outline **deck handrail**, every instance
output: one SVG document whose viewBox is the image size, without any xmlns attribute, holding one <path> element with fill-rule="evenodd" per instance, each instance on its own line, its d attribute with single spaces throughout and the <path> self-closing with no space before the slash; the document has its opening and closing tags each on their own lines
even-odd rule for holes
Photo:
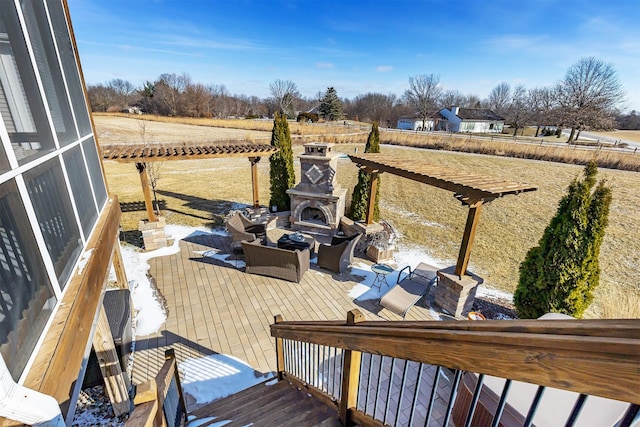
<svg viewBox="0 0 640 427">
<path fill-rule="evenodd" d="M 180 381 L 174 350 L 169 348 L 165 353 L 165 362 L 155 378 L 138 386 L 137 394 L 134 400 L 135 407 L 124 427 L 155 427 L 166 426 L 171 427 L 184 425 L 186 421 L 186 405 Z"/>
<path fill-rule="evenodd" d="M 279 321 L 271 326 L 271 335 L 276 338 L 292 340 L 391 357 L 509 379 L 591 395 L 640 404 L 640 319 L 618 319 L 614 320 L 523 320 L 501 321 L 415 322 L 362 321 L 351 324 L 344 321 L 317 321 L 309 322 Z"/>
</svg>

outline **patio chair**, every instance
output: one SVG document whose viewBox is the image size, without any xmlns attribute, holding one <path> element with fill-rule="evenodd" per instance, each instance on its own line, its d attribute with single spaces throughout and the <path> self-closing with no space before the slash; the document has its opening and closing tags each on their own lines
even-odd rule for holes
<svg viewBox="0 0 640 427">
<path fill-rule="evenodd" d="M 355 246 L 361 237 L 361 234 L 356 234 L 349 237 L 345 237 L 333 236 L 331 245 L 321 244 L 318 248 L 317 266 L 321 267 L 342 275 L 345 270 L 352 264 Z"/>
<path fill-rule="evenodd" d="M 270 221 L 265 224 L 254 223 L 242 213 L 236 212 L 228 217 L 226 220 L 227 229 L 231 235 L 232 239 L 232 249 L 235 251 L 240 251 L 241 247 L 240 242 L 245 241 L 252 242 L 259 239 L 261 242 L 265 239 L 266 230 Z"/>
<path fill-rule="evenodd" d="M 380 299 L 379 305 L 401 316 L 404 320 L 410 308 L 414 306 L 428 291 L 431 285 L 435 283 L 437 279 L 437 268 L 424 263 L 421 263 L 412 271 L 410 266 L 405 267 L 399 272 L 396 285 L 390 288 Z M 408 269 L 408 274 L 404 271 Z"/>
</svg>

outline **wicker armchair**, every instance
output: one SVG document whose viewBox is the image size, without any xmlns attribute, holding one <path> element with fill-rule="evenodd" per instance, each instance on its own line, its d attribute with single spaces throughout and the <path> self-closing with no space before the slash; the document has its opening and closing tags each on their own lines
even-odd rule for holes
<svg viewBox="0 0 640 427">
<path fill-rule="evenodd" d="M 241 213 L 236 213 L 229 216 L 226 221 L 227 229 L 231 235 L 233 241 L 232 246 L 234 250 L 241 250 L 240 242 L 245 241 L 252 242 L 256 240 L 263 241 L 270 221 L 265 224 L 255 224 Z"/>
<path fill-rule="evenodd" d="M 331 245 L 323 244 L 319 246 L 318 250 L 317 265 L 321 267 L 342 275 L 345 270 L 352 264 L 354 251 L 356 245 L 362 235 L 360 234 L 356 234 L 347 238 L 339 237 L 333 237 Z"/>
</svg>

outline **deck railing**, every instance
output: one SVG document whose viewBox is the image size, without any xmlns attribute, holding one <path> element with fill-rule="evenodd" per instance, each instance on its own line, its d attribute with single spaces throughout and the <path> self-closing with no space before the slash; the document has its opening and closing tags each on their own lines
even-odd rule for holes
<svg viewBox="0 0 640 427">
<path fill-rule="evenodd" d="M 611 425 L 626 426 L 638 420 L 640 407 L 640 320 L 548 320 L 413 322 L 366 321 L 359 311 L 348 312 L 347 321 L 287 322 L 277 315 L 270 334 L 275 337 L 279 377 L 306 387 L 309 392 L 338 406 L 343 424 L 412 426 L 417 425 L 467 426 L 474 425 L 533 425 L 543 397 L 558 400 L 558 392 L 566 402 L 555 415 L 559 424 L 574 425 L 590 400 L 612 399 L 619 402 L 604 401 L 605 405 L 614 405 L 619 415 Z M 523 409 L 520 401 L 524 395 L 527 401 Z"/>
<path fill-rule="evenodd" d="M 135 408 L 126 423 L 125 427 L 133 427 L 166 426 L 171 427 L 182 426 L 186 425 L 186 405 L 181 386 L 173 349 L 169 349 L 165 353 L 166 360 L 155 379 L 148 381 L 138 386 L 136 396 L 134 400 Z"/>
</svg>

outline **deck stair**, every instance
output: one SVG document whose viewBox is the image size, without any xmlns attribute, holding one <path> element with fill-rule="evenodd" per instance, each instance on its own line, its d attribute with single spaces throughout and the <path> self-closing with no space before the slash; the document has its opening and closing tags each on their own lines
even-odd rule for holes
<svg viewBox="0 0 640 427">
<path fill-rule="evenodd" d="M 316 426 L 320 427 L 340 426 L 337 406 L 333 407 L 325 404 L 286 380 L 276 382 L 273 380 L 259 384 L 227 397 L 218 400 L 192 411 L 189 415 L 197 417 L 199 426 L 217 425 L 227 420 L 231 420 L 225 426 L 230 427 L 251 425 L 256 426 Z"/>
</svg>

